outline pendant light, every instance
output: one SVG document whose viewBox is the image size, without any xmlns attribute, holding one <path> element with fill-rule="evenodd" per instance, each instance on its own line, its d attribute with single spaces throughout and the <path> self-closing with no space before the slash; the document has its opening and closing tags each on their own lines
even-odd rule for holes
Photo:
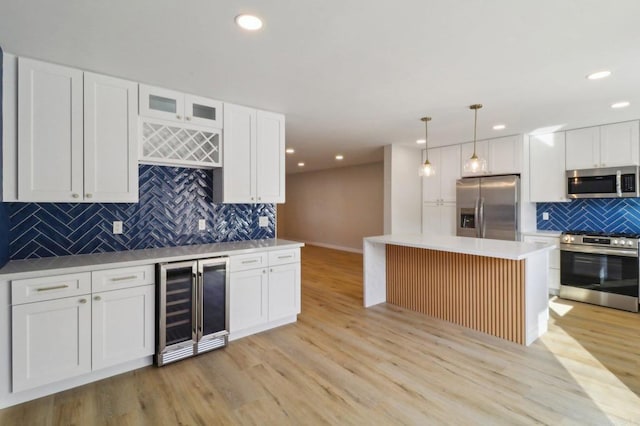
<svg viewBox="0 0 640 426">
<path fill-rule="evenodd" d="M 470 158 L 465 161 L 464 167 L 464 171 L 470 173 L 476 173 L 485 172 L 487 167 L 486 159 L 479 158 L 476 153 L 476 147 L 477 125 L 477 113 L 478 109 L 482 108 L 482 104 L 474 104 L 468 107 L 474 111 L 474 129 L 473 150 L 473 154 Z"/>
<path fill-rule="evenodd" d="M 428 122 L 431 121 L 431 117 L 422 117 L 421 119 L 425 124 L 425 162 L 420 166 L 419 171 L 419 176 L 429 177 L 435 175 L 435 168 L 430 162 L 428 158 Z"/>
</svg>

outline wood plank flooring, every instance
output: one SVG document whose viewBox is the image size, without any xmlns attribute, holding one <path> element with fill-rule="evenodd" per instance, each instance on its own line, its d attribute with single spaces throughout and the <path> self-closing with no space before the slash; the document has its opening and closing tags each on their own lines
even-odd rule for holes
<svg viewBox="0 0 640 426">
<path fill-rule="evenodd" d="M 552 300 L 550 331 L 528 348 L 385 303 L 365 310 L 362 306 L 362 256 L 310 246 L 303 248 L 302 312 L 297 323 L 232 342 L 229 347 L 161 368 L 148 367 L 0 411 L 0 425 L 204 425 L 227 424 L 291 425 L 337 424 L 577 424 L 640 424 L 640 315 L 562 300 Z"/>
</svg>

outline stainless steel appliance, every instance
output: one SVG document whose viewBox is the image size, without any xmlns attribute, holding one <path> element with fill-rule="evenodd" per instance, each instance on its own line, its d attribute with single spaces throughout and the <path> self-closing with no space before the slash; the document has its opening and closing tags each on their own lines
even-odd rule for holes
<svg viewBox="0 0 640 426">
<path fill-rule="evenodd" d="M 602 233 L 579 231 L 565 231 L 561 237 L 560 249 L 561 259 L 561 281 L 559 297 L 626 310 L 638 313 L 639 279 L 640 267 L 638 253 L 638 242 L 640 238 L 640 234 L 628 234 Z"/>
<path fill-rule="evenodd" d="M 474 178 L 464 178 L 457 180 L 456 186 L 457 218 L 457 235 L 472 237 L 505 240 L 519 240 L 518 211 L 520 178 L 516 175 L 505 175 Z"/>
<path fill-rule="evenodd" d="M 568 198 L 608 198 L 633 197 L 640 197 L 639 172 L 638 166 L 630 166 L 626 167 L 589 169 L 566 171 L 566 177 L 567 187 L 566 189 Z"/>
<path fill-rule="evenodd" d="M 228 339 L 228 265 L 229 261 L 227 257 L 158 264 L 157 269 L 158 278 L 157 303 L 157 320 L 156 338 L 157 346 L 155 362 L 159 366 L 221 347 L 226 346 Z"/>
</svg>

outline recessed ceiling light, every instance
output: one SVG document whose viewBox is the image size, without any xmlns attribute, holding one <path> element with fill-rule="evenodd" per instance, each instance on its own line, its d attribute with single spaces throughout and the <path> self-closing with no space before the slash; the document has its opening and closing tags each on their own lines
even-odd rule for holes
<svg viewBox="0 0 640 426">
<path fill-rule="evenodd" d="M 420 144 L 426 144 L 426 140 L 424 139 L 419 139 L 415 141 L 417 142 L 415 143 Z"/>
<path fill-rule="evenodd" d="M 592 73 L 586 76 L 587 79 L 591 80 L 595 80 L 605 78 L 611 75 L 611 71 L 605 70 L 601 71 L 600 71 Z"/>
<path fill-rule="evenodd" d="M 344 158 L 344 156 L 340 154 L 339 154 L 335 156 L 335 159 L 338 160 L 343 160 Z"/>
<path fill-rule="evenodd" d="M 284 151 L 288 154 L 292 154 L 295 153 L 295 149 L 291 148 L 288 148 Z"/>
<path fill-rule="evenodd" d="M 263 24 L 260 18 L 256 16 L 247 14 L 243 14 L 236 16 L 235 21 L 237 25 L 246 30 L 251 31 L 255 31 L 261 29 Z"/>
<path fill-rule="evenodd" d="M 497 124 L 493 126 L 493 129 L 496 130 L 502 130 L 506 128 L 506 125 L 504 124 Z"/>
<path fill-rule="evenodd" d="M 618 102 L 611 104 L 611 108 L 618 109 L 628 107 L 630 104 L 630 102 L 626 101 L 620 101 L 622 102 Z"/>
<path fill-rule="evenodd" d="M 298 165 L 298 167 L 304 167 L 305 165 L 305 163 L 304 162 L 300 162 L 296 165 Z"/>
</svg>

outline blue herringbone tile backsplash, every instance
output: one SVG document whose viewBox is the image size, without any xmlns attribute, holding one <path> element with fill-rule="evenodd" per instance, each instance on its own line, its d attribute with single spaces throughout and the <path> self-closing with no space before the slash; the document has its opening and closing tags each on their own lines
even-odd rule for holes
<svg viewBox="0 0 640 426">
<path fill-rule="evenodd" d="M 640 199 L 636 198 L 626 199 L 580 199 L 565 203 L 537 203 L 537 230 L 580 230 L 610 232 L 629 232 L 640 233 Z M 548 212 L 551 219 L 544 221 L 542 217 L 542 212 Z"/>
<path fill-rule="evenodd" d="M 275 238 L 275 206 L 271 204 L 212 204 L 212 172 L 208 170 L 172 167 L 141 165 L 139 169 L 140 203 L 80 203 L 76 204 L 58 203 L 8 203 L 10 222 L 10 259 L 20 259 L 185 245 L 254 239 Z M 112 234 L 112 223 L 116 220 L 123 220 L 124 233 L 119 235 Z M 265 228 L 258 227 L 258 216 L 268 216 L 270 225 Z M 198 219 L 206 219 L 207 231 L 198 231 Z"/>
</svg>

